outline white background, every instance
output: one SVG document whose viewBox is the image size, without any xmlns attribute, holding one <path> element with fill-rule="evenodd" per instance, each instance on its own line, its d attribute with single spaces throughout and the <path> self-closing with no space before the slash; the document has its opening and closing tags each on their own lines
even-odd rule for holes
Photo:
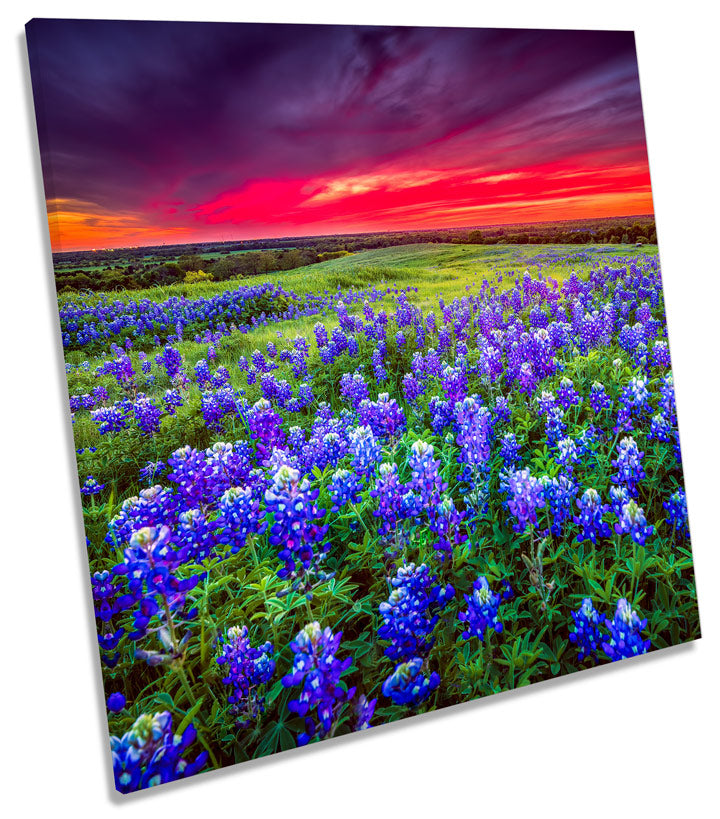
<svg viewBox="0 0 720 819">
<path fill-rule="evenodd" d="M 718 771 L 718 535 L 718 330 L 718 98 L 717 25 L 710 2 L 563 2 L 443 3 L 364 2 L 356 6 L 326 2 L 275 2 L 266 10 L 235 3 L 65 2 L 7 3 L 2 11 L 3 155 L 3 286 L 1 292 L 3 338 L 0 473 L 3 480 L 0 579 L 3 593 L 0 746 L 7 816 L 43 816 L 71 810 L 73 816 L 189 816 L 200 809 L 232 816 L 444 815 L 495 816 L 712 815 Z M 33 16 L 177 19 L 622 29 L 635 29 L 671 338 L 704 639 L 634 661 L 550 682 L 301 751 L 295 751 L 133 797 L 115 797 L 113 790 L 68 412 L 22 25 Z"/>
</svg>

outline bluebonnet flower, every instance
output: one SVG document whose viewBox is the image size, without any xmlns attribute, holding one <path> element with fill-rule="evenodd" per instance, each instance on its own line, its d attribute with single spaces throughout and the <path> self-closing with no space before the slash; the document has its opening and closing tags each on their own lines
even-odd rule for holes
<svg viewBox="0 0 720 819">
<path fill-rule="evenodd" d="M 576 390 L 572 381 L 568 378 L 563 378 L 557 391 L 557 395 L 558 401 L 564 410 L 568 410 L 572 406 L 579 404 L 583 400 Z"/>
<path fill-rule="evenodd" d="M 270 456 L 274 447 L 282 447 L 287 439 L 282 426 L 283 420 L 266 399 L 260 399 L 252 407 L 248 415 L 248 425 L 251 437 L 256 443 L 259 457 L 261 461 Z"/>
<path fill-rule="evenodd" d="M 670 372 L 666 377 L 662 379 L 659 386 L 660 400 L 659 408 L 671 424 L 674 424 L 676 420 L 676 403 L 674 389 L 674 382 L 672 374 Z"/>
<path fill-rule="evenodd" d="M 336 657 L 342 638 L 342 632 L 334 634 L 328 626 L 323 630 L 317 621 L 305 626 L 289 645 L 294 654 L 292 672 L 282 678 L 282 685 L 289 689 L 302 683 L 302 689 L 297 698 L 289 701 L 287 709 L 305 719 L 305 730 L 298 735 L 297 743 L 300 747 L 315 738 L 322 739 L 330 733 L 343 705 L 352 698 L 355 688 L 346 691 L 341 684 L 341 677 L 353 662 L 351 655 L 341 661 Z"/>
<path fill-rule="evenodd" d="M 132 365 L 131 359 L 125 354 L 121 353 L 118 358 L 107 362 L 100 366 L 96 371 L 98 375 L 111 374 L 115 377 L 117 383 L 127 395 L 133 395 L 136 385 L 136 373 Z"/>
<path fill-rule="evenodd" d="M 165 652 L 137 650 L 136 656 L 152 665 L 162 664 L 182 657 L 184 644 L 189 636 L 189 631 L 178 641 L 174 636 L 176 622 L 192 620 L 196 613 L 195 609 L 186 610 L 186 594 L 195 587 L 201 578 L 198 574 L 182 579 L 175 574 L 176 569 L 194 556 L 190 548 L 175 548 L 172 542 L 172 534 L 168 526 L 156 527 L 144 527 L 133 533 L 129 546 L 125 549 L 123 562 L 114 568 L 115 576 L 126 578 L 128 591 L 132 596 L 136 606 L 134 613 L 134 631 L 129 634 L 130 639 L 138 641 L 148 633 L 152 619 L 157 616 L 160 624 L 157 631 Z"/>
<path fill-rule="evenodd" d="M 368 387 L 361 373 L 356 372 L 354 373 L 343 373 L 340 382 L 340 394 L 342 398 L 348 401 L 354 409 L 358 408 L 361 402 L 369 397 L 369 392 Z"/>
<path fill-rule="evenodd" d="M 564 421 L 564 412 L 560 407 L 554 406 L 548 412 L 546 418 L 546 435 L 549 447 L 554 447 L 558 441 L 564 437 L 567 430 L 567 426 Z"/>
<path fill-rule="evenodd" d="M 655 439 L 662 442 L 670 442 L 672 433 L 672 430 L 667 418 L 662 413 L 657 413 L 652 418 L 650 428 L 647 434 L 648 440 Z"/>
<path fill-rule="evenodd" d="M 614 431 L 633 430 L 633 418 L 639 418 L 651 411 L 649 402 L 650 394 L 647 388 L 648 379 L 644 376 L 634 376 L 622 392 L 619 401 L 619 408 L 617 422 Z"/>
<path fill-rule="evenodd" d="M 520 458 L 520 446 L 514 433 L 508 432 L 503 437 L 500 450 L 500 457 L 505 467 L 510 468 L 516 466 Z"/>
<path fill-rule="evenodd" d="M 172 729 L 172 715 L 168 712 L 159 712 L 154 715 L 142 714 L 122 737 L 111 736 L 110 740 L 116 789 L 122 793 L 127 793 L 188 777 L 202 770 L 208 760 L 208 753 L 204 750 L 189 762 L 183 755 L 196 740 L 197 732 L 191 722 L 181 735 L 174 735 Z"/>
<path fill-rule="evenodd" d="M 459 401 L 463 401 L 467 396 L 467 376 L 465 370 L 461 367 L 444 366 L 441 375 L 441 382 L 446 399 L 453 405 Z"/>
<path fill-rule="evenodd" d="M 534 390 L 539 380 L 538 376 L 531 362 L 523 362 L 519 369 L 517 378 L 520 384 L 520 391 L 526 393 L 529 397 Z"/>
<path fill-rule="evenodd" d="M 129 413 L 131 409 L 129 402 L 120 402 L 108 407 L 100 407 L 91 411 L 91 418 L 96 425 L 100 434 L 103 435 L 112 432 L 116 432 L 126 427 Z"/>
<path fill-rule="evenodd" d="M 389 438 L 403 433 L 407 425 L 404 413 L 395 400 L 390 398 L 388 393 L 381 393 L 376 401 L 362 400 L 358 409 L 358 418 L 361 426 L 369 426 L 377 438 Z"/>
<path fill-rule="evenodd" d="M 635 500 L 631 500 L 622 506 L 621 514 L 618 516 L 619 520 L 615 527 L 615 531 L 619 534 L 625 533 L 630 535 L 635 542 L 642 546 L 645 544 L 647 537 L 653 534 L 654 530 L 653 526 L 647 524 L 643 509 L 636 504 Z"/>
<path fill-rule="evenodd" d="M 426 506 L 437 499 L 438 497 L 447 487 L 439 475 L 440 461 L 434 458 L 434 447 L 419 439 L 412 444 L 408 460 L 408 465 L 411 471 L 410 489 L 418 495 L 423 505 Z"/>
<path fill-rule="evenodd" d="M 460 462 L 473 466 L 483 466 L 488 460 L 491 453 L 491 446 L 493 437 L 492 418 L 488 409 L 477 400 L 475 396 L 469 396 L 455 404 L 455 419 L 458 427 L 457 438 L 457 443 L 461 450 L 459 458 Z"/>
<path fill-rule="evenodd" d="M 399 478 L 398 468 L 396 464 L 384 463 L 379 466 L 377 481 L 374 488 L 370 490 L 370 496 L 378 500 L 378 508 L 373 511 L 373 516 L 380 520 L 379 533 L 386 536 L 392 535 L 395 531 L 399 521 L 409 517 L 413 517 L 421 511 L 421 499 L 414 494 L 410 486 L 402 483 Z"/>
<path fill-rule="evenodd" d="M 423 671 L 424 659 L 416 657 L 398 664 L 392 673 L 383 683 L 382 692 L 396 704 L 401 705 L 417 706 L 427 699 L 430 695 L 440 685 L 440 677 L 437 672 L 432 672 L 429 677 L 424 676 Z"/>
<path fill-rule="evenodd" d="M 463 639 L 467 640 L 474 636 L 483 642 L 486 631 L 490 627 L 498 633 L 502 632 L 503 626 L 498 617 L 498 611 L 501 599 L 500 594 L 492 592 L 485 576 L 480 576 L 474 581 L 472 593 L 464 595 L 468 610 L 458 612 L 458 619 L 466 626 L 462 634 Z"/>
<path fill-rule="evenodd" d="M 611 534 L 609 524 L 603 520 L 603 515 L 609 509 L 608 505 L 602 503 L 599 493 L 593 488 L 587 488 L 577 503 L 580 510 L 580 515 L 574 517 L 574 522 L 581 527 L 581 531 L 577 536 L 578 543 L 589 539 L 596 545 L 598 537 L 607 537 Z"/>
<path fill-rule="evenodd" d="M 438 502 L 428 505 L 427 510 L 429 522 L 429 529 L 437 536 L 436 551 L 436 556 L 442 563 L 448 557 L 452 557 L 455 546 L 459 546 L 467 540 L 468 536 L 460 527 L 467 514 L 457 510 L 451 497 L 444 495 L 439 498 Z"/>
<path fill-rule="evenodd" d="M 84 495 L 89 496 L 97 494 L 105 488 L 105 484 L 99 484 L 92 475 L 88 475 L 80 489 L 81 493 Z"/>
<path fill-rule="evenodd" d="M 177 408 L 183 405 L 183 400 L 178 390 L 174 389 L 167 389 L 163 397 L 163 400 L 166 410 L 169 415 L 174 415 Z"/>
<path fill-rule="evenodd" d="M 91 393 L 93 404 L 96 406 L 105 402 L 109 400 L 109 396 L 108 392 L 106 388 L 100 385 L 99 385 L 92 389 Z"/>
<path fill-rule="evenodd" d="M 110 694 L 107 700 L 107 706 L 108 710 L 114 713 L 118 713 L 124 709 L 126 704 L 126 697 L 120 692 L 115 692 Z"/>
<path fill-rule="evenodd" d="M 689 532 L 687 502 L 685 492 L 681 489 L 677 489 L 667 500 L 663 502 L 663 506 L 668 513 L 665 522 L 673 529 L 675 533 L 681 536 L 688 537 Z"/>
<path fill-rule="evenodd" d="M 211 378 L 208 362 L 204 359 L 200 359 L 195 365 L 194 369 L 196 381 L 199 387 L 203 387 L 209 385 Z"/>
<path fill-rule="evenodd" d="M 502 582 L 503 589 L 501 593 L 500 592 L 501 601 L 505 601 L 513 599 L 515 595 L 511 585 L 507 579 L 503 579 Z"/>
<path fill-rule="evenodd" d="M 641 463 L 644 453 L 638 449 L 637 444 L 633 438 L 628 436 L 623 438 L 617 446 L 617 458 L 612 461 L 612 465 L 617 468 L 617 474 L 610 477 L 613 483 L 626 486 L 632 496 L 637 496 L 637 485 L 646 475 Z"/>
<path fill-rule="evenodd" d="M 555 456 L 555 460 L 560 466 L 564 466 L 566 474 L 571 474 L 573 470 L 573 465 L 580 463 L 580 457 L 576 443 L 570 436 L 557 441 L 557 453 Z"/>
<path fill-rule="evenodd" d="M 641 632 L 647 627 L 647 620 L 639 618 L 626 599 L 622 598 L 618 602 L 616 611 L 612 621 L 606 618 L 605 625 L 610 634 L 602 644 L 602 648 L 612 661 L 645 654 L 650 647 L 651 641 L 642 639 Z"/>
<path fill-rule="evenodd" d="M 578 659 L 581 661 L 587 657 L 593 657 L 597 662 L 597 656 L 604 636 L 601 628 L 603 621 L 590 598 L 584 598 L 578 612 L 571 612 L 575 627 L 570 631 L 569 639 L 576 647 L 578 651 Z"/>
<path fill-rule="evenodd" d="M 269 682 L 275 672 L 274 647 L 269 641 L 258 647 L 251 646 L 247 626 L 236 626 L 228 629 L 219 642 L 220 655 L 216 661 L 226 673 L 221 682 L 230 688 L 228 700 L 232 707 L 231 712 L 237 719 L 236 726 L 242 728 L 250 726 L 264 710 L 264 699 L 259 693 L 258 689 Z"/>
<path fill-rule="evenodd" d="M 454 588 L 450 585 L 443 587 L 436 583 L 437 577 L 431 574 L 427 564 L 416 565 L 412 563 L 398 569 L 395 577 L 389 579 L 392 590 L 388 600 L 380 604 L 379 611 L 383 621 L 377 632 L 380 639 L 390 641 L 384 652 L 390 659 L 397 660 L 427 656 L 434 643 L 433 631 L 439 619 L 440 612 L 447 606 L 454 596 Z"/>
<path fill-rule="evenodd" d="M 133 410 L 137 425 L 143 435 L 153 435 L 159 431 L 162 414 L 162 410 L 156 406 L 152 399 L 141 393 L 137 397 L 133 405 Z"/>
<path fill-rule="evenodd" d="M 376 381 L 379 384 L 386 380 L 388 376 L 386 367 L 384 365 L 384 360 L 382 348 L 379 345 L 372 353 L 371 359 Z"/>
<path fill-rule="evenodd" d="M 238 411 L 238 404 L 235 392 L 230 387 L 225 387 L 214 392 L 210 390 L 201 393 L 201 410 L 205 424 L 210 430 L 219 431 L 222 429 L 221 422 L 227 415 L 235 416 Z"/>
<path fill-rule="evenodd" d="M 157 359 L 165 369 L 169 379 L 173 381 L 182 369 L 182 357 L 180 353 L 171 346 L 167 345 Z"/>
<path fill-rule="evenodd" d="M 370 727 L 370 723 L 373 716 L 377 701 L 376 697 L 369 701 L 363 693 L 359 697 L 355 707 L 356 716 L 355 731 L 364 730 Z"/>
<path fill-rule="evenodd" d="M 262 534 L 265 530 L 265 524 L 262 519 L 259 501 L 250 487 L 231 487 L 222 494 L 218 503 L 219 516 L 216 523 L 224 528 L 218 535 L 218 541 L 231 546 L 231 551 L 234 555 L 246 545 L 247 539 L 250 535 Z"/>
<path fill-rule="evenodd" d="M 612 406 L 612 401 L 607 394 L 605 387 L 602 383 L 595 381 L 591 387 L 589 399 L 592 410 L 596 415 Z"/>
<path fill-rule="evenodd" d="M 291 580 L 293 590 L 305 593 L 310 591 L 313 576 L 317 574 L 319 579 L 325 579 L 325 575 L 318 571 L 318 566 L 327 549 L 327 544 L 322 543 L 328 528 L 322 521 L 326 512 L 315 505 L 319 490 L 311 490 L 308 479 L 301 480 L 298 470 L 285 466 L 280 466 L 273 476 L 272 487 L 265 492 L 266 511 L 273 516 L 274 521 L 269 530 L 269 543 L 280 548 L 278 555 L 285 565 L 277 571 L 278 578 Z"/>
<path fill-rule="evenodd" d="M 356 475 L 345 469 L 338 469 L 333 473 L 328 487 L 333 505 L 331 511 L 337 512 L 348 504 L 354 504 L 360 502 L 360 484 Z"/>
<path fill-rule="evenodd" d="M 494 416 L 494 423 L 500 422 L 509 423 L 511 417 L 511 413 L 508 400 L 505 396 L 498 396 L 495 401 Z"/>
<path fill-rule="evenodd" d="M 413 373 L 406 373 L 403 378 L 403 393 L 407 402 L 412 405 L 416 405 L 418 400 L 424 393 L 424 389 L 422 385 Z"/>
<path fill-rule="evenodd" d="M 646 376 L 635 376 L 630 379 L 628 384 L 621 394 L 620 402 L 636 412 L 642 412 L 649 410 L 649 402 L 650 394 L 647 388 L 648 380 Z"/>
<path fill-rule="evenodd" d="M 623 506 L 631 500 L 630 494 L 625 486 L 611 486 L 609 492 L 612 510 L 618 518 L 622 515 Z"/>
<path fill-rule="evenodd" d="M 515 517 L 517 522 L 512 526 L 515 532 L 524 532 L 529 524 L 537 525 L 537 509 L 542 508 L 545 504 L 543 488 L 539 480 L 531 475 L 528 467 L 511 473 L 508 478 L 507 490 L 508 496 L 508 509 Z"/>
<path fill-rule="evenodd" d="M 222 365 L 217 368 L 210 381 L 211 386 L 216 389 L 228 386 L 230 382 L 230 376 L 229 372 L 225 366 Z"/>
<path fill-rule="evenodd" d="M 101 572 L 94 572 L 91 577 L 92 591 L 94 603 L 95 616 L 104 623 L 108 623 L 115 615 L 122 611 L 133 602 L 133 598 L 125 595 L 120 595 L 120 585 L 109 571 L 105 570 Z M 113 645 L 107 646 L 107 650 L 114 649 L 124 630 L 120 629 L 120 636 L 112 635 Z"/>
<path fill-rule="evenodd" d="M 360 474 L 366 477 L 373 473 L 382 456 L 381 448 L 369 426 L 360 426 L 350 431 L 349 442 L 349 449 L 352 456 L 353 466 Z"/>
<path fill-rule="evenodd" d="M 653 345 L 651 352 L 651 357 L 653 366 L 662 367 L 671 367 L 671 362 L 669 348 L 667 344 L 664 340 L 656 340 Z"/>
<path fill-rule="evenodd" d="M 454 423 L 454 413 L 453 408 L 448 401 L 442 400 L 435 396 L 429 401 L 429 410 L 431 417 L 431 426 L 436 435 L 442 436 L 448 428 L 452 428 Z"/>
<path fill-rule="evenodd" d="M 557 406 L 556 397 L 551 391 L 543 390 L 540 395 L 536 399 L 537 408 L 539 414 L 547 417 L 548 413 Z"/>
<path fill-rule="evenodd" d="M 320 322 L 317 322 L 314 326 L 313 330 L 318 348 L 324 347 L 328 345 L 328 336 L 326 326 Z"/>
<path fill-rule="evenodd" d="M 547 506 L 547 511 L 550 525 L 548 530 L 558 537 L 562 535 L 565 523 L 573 518 L 572 509 L 578 490 L 576 483 L 570 477 L 563 475 L 554 478 L 544 475 L 539 479 Z"/>
<path fill-rule="evenodd" d="M 261 351 L 255 349 L 251 355 L 251 359 L 253 367 L 260 373 L 265 372 L 266 370 L 266 361 Z"/>
</svg>

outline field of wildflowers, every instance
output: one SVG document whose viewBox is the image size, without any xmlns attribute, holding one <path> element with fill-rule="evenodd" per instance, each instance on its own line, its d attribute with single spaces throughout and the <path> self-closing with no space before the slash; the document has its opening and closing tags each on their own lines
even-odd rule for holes
<svg viewBox="0 0 720 819">
<path fill-rule="evenodd" d="M 694 639 L 699 626 L 660 268 L 656 247 L 414 245 L 348 256 L 273 278 L 58 299 L 117 787 L 128 792 Z"/>
</svg>

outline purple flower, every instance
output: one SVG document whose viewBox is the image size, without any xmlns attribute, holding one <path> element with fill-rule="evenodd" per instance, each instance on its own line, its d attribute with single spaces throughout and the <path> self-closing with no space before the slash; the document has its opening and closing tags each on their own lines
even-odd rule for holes
<svg viewBox="0 0 720 819">
<path fill-rule="evenodd" d="M 250 535 L 261 534 L 266 528 L 261 516 L 259 500 L 250 487 L 231 487 L 222 494 L 218 503 L 219 516 L 216 523 L 223 528 L 218 537 L 218 541 L 231 546 L 231 553 L 236 553 L 244 548 Z"/>
<path fill-rule="evenodd" d="M 685 492 L 681 489 L 679 489 L 670 496 L 668 500 L 663 502 L 663 506 L 669 515 L 665 520 L 668 526 L 672 527 L 676 534 L 685 537 L 689 537 L 689 532 L 687 502 Z"/>
<path fill-rule="evenodd" d="M 397 665 L 392 673 L 383 683 L 382 692 L 396 704 L 401 705 L 417 706 L 427 699 L 430 695 L 440 684 L 440 677 L 437 672 L 432 672 L 429 677 L 425 677 L 423 673 L 424 659 L 416 657 Z"/>
<path fill-rule="evenodd" d="M 336 657 L 342 638 L 342 632 L 334 634 L 328 626 L 323 630 L 317 621 L 302 629 L 289 645 L 294 654 L 292 672 L 281 679 L 285 689 L 303 685 L 300 694 L 288 702 L 288 709 L 305 719 L 305 730 L 298 735 L 297 743 L 300 747 L 315 738 L 322 739 L 330 733 L 343 705 L 353 697 L 355 689 L 348 691 L 340 684 L 342 676 L 353 662 L 351 655 L 341 661 Z"/>
<path fill-rule="evenodd" d="M 99 484 L 92 475 L 88 475 L 80 489 L 81 493 L 84 495 L 89 496 L 97 494 L 105 488 L 105 484 Z"/>
<path fill-rule="evenodd" d="M 572 381 L 568 378 L 563 378 L 557 391 L 557 395 L 558 401 L 564 410 L 568 410 L 572 406 L 579 404 L 583 400 L 576 390 Z"/>
<path fill-rule="evenodd" d="M 591 540 L 595 545 L 598 537 L 610 537 L 610 526 L 603 520 L 603 516 L 609 507 L 602 503 L 599 493 L 593 488 L 588 488 L 577 502 L 581 514 L 574 517 L 574 522 L 583 529 L 577 536 L 578 543 L 584 540 Z"/>
<path fill-rule="evenodd" d="M 499 594 L 492 592 L 485 576 L 480 576 L 474 581 L 472 595 L 465 594 L 464 597 L 467 604 L 467 610 L 458 612 L 458 618 L 466 627 L 462 634 L 463 639 L 467 640 L 474 636 L 483 642 L 486 631 L 489 627 L 498 633 L 502 632 L 503 626 L 498 617 L 498 611 L 501 599 Z"/>
<path fill-rule="evenodd" d="M 603 636 L 601 629 L 603 622 L 602 618 L 595 608 L 590 598 L 585 598 L 577 612 L 572 612 L 574 627 L 569 636 L 570 642 L 574 644 L 578 650 L 578 658 L 581 662 L 585 657 L 594 657 L 597 662 L 597 654 L 602 644 Z"/>
<path fill-rule="evenodd" d="M 180 737 L 172 732 L 172 715 L 168 712 L 161 712 L 154 715 L 142 714 L 122 737 L 111 736 L 110 740 L 116 789 L 122 793 L 127 793 L 188 777 L 202 770 L 209 754 L 204 750 L 191 762 L 182 756 L 195 741 L 197 732 L 191 722 Z"/>
<path fill-rule="evenodd" d="M 332 476 L 328 487 L 333 504 L 332 511 L 337 512 L 349 504 L 354 504 L 360 502 L 360 484 L 356 475 L 345 469 L 338 469 Z"/>
<path fill-rule="evenodd" d="M 427 656 L 434 643 L 433 631 L 439 619 L 440 612 L 447 606 L 454 596 L 454 588 L 450 585 L 443 587 L 436 583 L 436 576 L 430 574 L 430 570 L 426 564 L 418 566 L 412 563 L 399 568 L 395 577 L 389 580 L 392 590 L 388 600 L 380 604 L 379 611 L 383 621 L 378 631 L 378 638 L 391 642 L 384 652 L 392 661 Z"/>
<path fill-rule="evenodd" d="M 114 713 L 118 713 L 124 709 L 126 704 L 126 697 L 120 692 L 115 692 L 110 694 L 107 700 L 107 706 L 108 710 Z"/>
<path fill-rule="evenodd" d="M 457 443 L 461 450 L 459 462 L 474 466 L 484 465 L 489 459 L 491 452 L 491 445 L 493 437 L 492 418 L 488 409 L 477 401 L 475 396 L 470 396 L 455 404 L 455 418 L 458 428 Z"/>
<path fill-rule="evenodd" d="M 643 511 L 633 499 L 622 506 L 621 512 L 618 523 L 615 526 L 615 531 L 619 534 L 630 534 L 633 540 L 643 547 L 648 537 L 653 534 L 654 530 L 653 526 L 648 525 Z"/>
<path fill-rule="evenodd" d="M 642 640 L 641 632 L 646 628 L 647 622 L 646 618 L 641 620 L 625 598 L 618 600 L 616 612 L 612 621 L 606 618 L 605 625 L 609 632 L 609 636 L 602 644 L 602 648 L 610 659 L 614 661 L 647 653 L 651 643 L 650 640 Z"/>
<path fill-rule="evenodd" d="M 605 387 L 602 383 L 596 381 L 592 384 L 589 398 L 591 407 L 594 413 L 598 414 L 612 406 L 612 401 L 607 394 Z"/>
<path fill-rule="evenodd" d="M 407 425 L 404 413 L 395 400 L 390 398 L 388 393 L 381 393 L 376 402 L 364 400 L 359 404 L 358 415 L 360 426 L 369 426 L 377 438 L 389 438 L 403 433 Z"/>
<path fill-rule="evenodd" d="M 315 575 L 320 579 L 325 579 L 325 575 L 317 569 L 327 549 L 327 544 L 322 543 L 329 526 L 321 524 L 326 511 L 317 507 L 314 502 L 318 495 L 318 489 L 311 490 L 309 481 L 301 479 L 299 471 L 288 466 L 280 466 L 274 474 L 272 486 L 265 493 L 266 509 L 273 517 L 274 522 L 269 529 L 269 543 L 279 548 L 278 557 L 285 563 L 276 574 L 282 579 L 290 579 L 293 589 L 306 594 L 310 589 Z"/>
<path fill-rule="evenodd" d="M 631 495 L 637 496 L 637 488 L 638 482 L 645 478 L 645 472 L 641 463 L 644 453 L 638 449 L 637 442 L 631 437 L 624 437 L 617 446 L 617 458 L 612 461 L 612 465 L 617 468 L 617 474 L 611 477 L 613 483 L 626 486 Z"/>
<path fill-rule="evenodd" d="M 373 473 L 382 456 L 381 448 L 376 439 L 370 426 L 360 426 L 350 431 L 350 452 L 352 456 L 353 466 L 360 474 L 366 477 Z"/>
<path fill-rule="evenodd" d="M 226 633 L 220 640 L 219 646 L 221 653 L 216 661 L 226 673 L 221 682 L 230 688 L 228 699 L 233 715 L 237 717 L 236 727 L 245 728 L 250 726 L 264 710 L 264 698 L 258 693 L 258 688 L 268 683 L 275 672 L 274 647 L 269 641 L 258 647 L 252 647 L 246 626 L 228 628 Z"/>
<path fill-rule="evenodd" d="M 419 440 L 413 443 L 408 460 L 408 465 L 411 471 L 411 479 L 409 487 L 413 492 L 417 493 L 424 506 L 438 500 L 439 496 L 447 487 L 439 475 L 440 461 L 434 458 L 434 446 Z"/>
<path fill-rule="evenodd" d="M 515 532 L 524 532 L 529 524 L 537 525 L 537 509 L 543 507 L 545 503 L 543 488 L 539 480 L 531 475 L 528 467 L 511 473 L 508 479 L 507 491 L 508 495 L 508 509 L 515 517 L 517 522 L 512 526 Z"/>
</svg>

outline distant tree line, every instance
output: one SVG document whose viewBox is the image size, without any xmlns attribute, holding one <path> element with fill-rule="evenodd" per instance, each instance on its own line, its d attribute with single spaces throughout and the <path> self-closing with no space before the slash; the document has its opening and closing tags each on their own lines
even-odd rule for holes
<svg viewBox="0 0 720 819">
<path fill-rule="evenodd" d="M 100 268 L 88 269 L 56 269 L 55 274 L 58 291 L 80 290 L 107 291 L 123 289 L 141 289 L 155 286 L 204 281 L 223 281 L 235 278 L 285 271 L 345 255 L 347 251 L 340 251 L 320 253 L 311 248 L 295 248 L 290 250 L 252 251 L 223 255 L 217 258 L 203 258 L 197 254 L 182 254 L 174 260 L 158 263 L 153 261 L 137 262 L 125 265 L 108 264 Z"/>
<path fill-rule="evenodd" d="M 202 280 L 224 281 L 234 278 L 275 273 L 339 257 L 348 253 L 414 243 L 499 244 L 653 244 L 657 242 L 655 222 L 652 216 L 641 216 L 492 226 L 307 237 L 245 241 L 71 252 L 54 254 L 55 273 L 58 290 L 83 290 L 106 291 L 141 288 Z M 197 279 L 197 271 L 204 273 Z"/>
</svg>

